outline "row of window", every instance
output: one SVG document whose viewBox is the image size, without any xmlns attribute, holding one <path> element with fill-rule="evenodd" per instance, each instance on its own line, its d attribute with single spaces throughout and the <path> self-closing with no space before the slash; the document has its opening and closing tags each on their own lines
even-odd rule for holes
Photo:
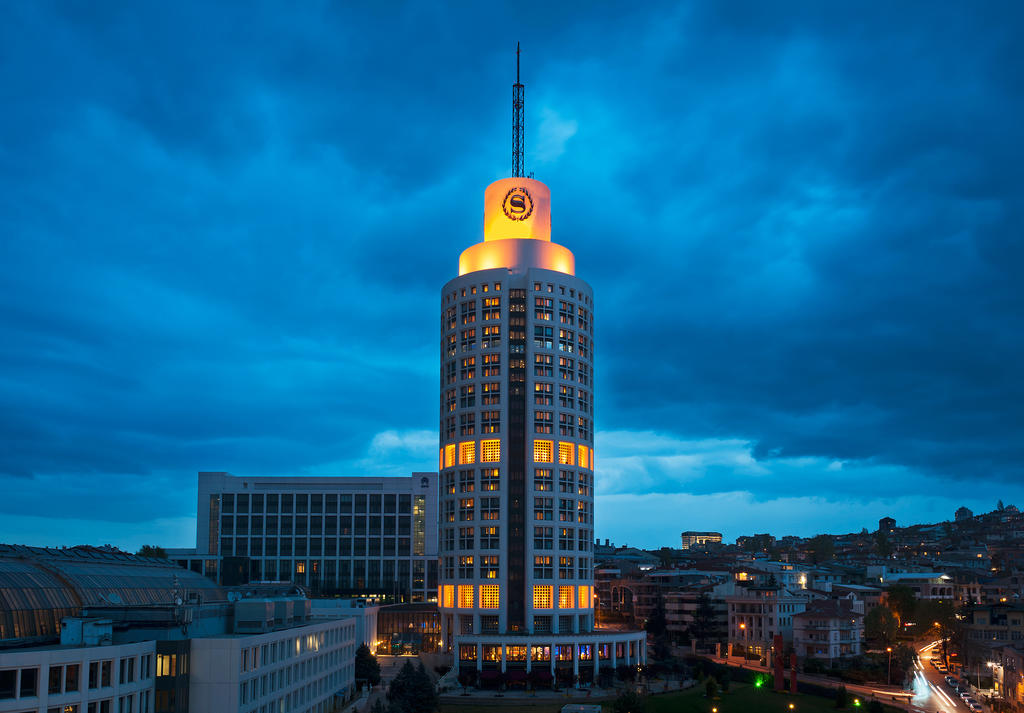
<svg viewBox="0 0 1024 713">
<path fill-rule="evenodd" d="M 350 515 L 332 516 L 292 516 L 222 515 L 220 522 L 220 534 L 284 536 L 297 535 L 327 536 L 346 535 L 399 535 L 408 536 L 412 533 L 413 518 L 409 516 Z"/>
<path fill-rule="evenodd" d="M 564 494 L 572 494 L 590 497 L 593 493 L 593 474 L 586 471 L 578 471 L 559 469 L 558 474 L 558 491 Z M 441 491 L 442 495 L 453 495 L 478 491 L 476 471 L 469 468 L 457 471 L 446 471 L 441 474 L 442 486 Z M 497 491 L 502 487 L 498 468 L 485 468 L 480 470 L 479 490 L 485 492 Z M 549 468 L 535 468 L 533 482 L 535 491 L 554 491 L 554 471 Z M 559 444 L 559 461 L 572 465 L 575 459 L 572 444 Z M 568 447 L 568 453 L 563 451 L 563 446 Z"/>
<path fill-rule="evenodd" d="M 501 439 L 487 439 L 479 441 L 479 452 L 476 441 L 463 441 L 457 444 L 449 443 L 439 450 L 439 470 L 464 465 L 474 465 L 478 460 L 483 463 L 495 463 L 501 461 Z M 535 440 L 533 444 L 533 460 L 537 463 L 554 463 L 557 452 L 558 463 L 564 465 L 573 465 L 590 470 L 594 470 L 594 460 L 593 449 L 585 445 L 566 442 L 558 442 L 556 452 L 554 440 Z M 589 433 L 590 421 L 586 420 L 586 427 Z"/>
<path fill-rule="evenodd" d="M 558 556 L 558 579 L 591 579 L 592 571 L 589 558 L 568 556 Z M 554 579 L 554 557 L 550 555 L 534 555 L 534 579 Z"/>
<path fill-rule="evenodd" d="M 500 549 L 500 526 L 490 525 L 477 528 L 473 526 L 458 527 L 458 550 L 493 549 Z M 444 528 L 442 532 L 442 551 L 456 551 L 456 528 Z M 479 547 L 477 547 L 477 535 L 479 531 Z"/>
<path fill-rule="evenodd" d="M 577 645 L 571 644 L 541 645 L 532 645 L 528 647 L 523 645 L 480 644 L 479 655 L 482 661 L 495 662 L 505 661 L 520 662 L 526 661 L 528 655 L 531 662 L 550 662 L 553 655 L 555 661 L 573 662 Z M 625 662 L 627 654 L 632 660 L 637 656 L 638 649 L 636 641 L 625 642 L 589 644 L 578 644 L 578 661 L 593 661 L 596 652 L 599 660 L 618 660 Z M 551 616 L 534 616 L 534 633 L 572 633 L 573 617 L 559 616 L 559 632 L 554 632 L 551 628 Z M 477 644 L 459 644 L 459 661 L 478 661 Z M 589 630 L 582 624 L 587 615 L 580 615 L 580 632 Z M 474 633 L 462 630 L 461 633 Z"/>
<path fill-rule="evenodd" d="M 456 290 L 447 294 L 442 297 L 442 308 L 447 304 L 451 304 L 456 302 L 459 296 L 464 297 L 477 294 L 477 286 L 473 285 L 469 287 L 463 287 L 460 292 Z M 499 281 L 494 283 L 481 283 L 480 291 L 484 293 L 493 292 L 500 292 L 502 287 Z"/>
<path fill-rule="evenodd" d="M 447 305 L 456 303 L 460 297 L 474 296 L 479 292 L 476 284 L 448 293 L 442 297 L 442 309 Z M 483 293 L 500 292 L 502 287 L 500 282 L 481 283 L 479 291 Z M 534 282 L 534 292 L 541 292 L 554 293 L 555 285 L 551 283 Z M 563 285 L 558 285 L 559 294 L 564 296 L 568 294 L 570 298 L 576 299 L 577 292 L 576 288 L 568 288 Z M 585 304 L 592 307 L 591 298 L 580 289 L 578 298 Z"/>
<path fill-rule="evenodd" d="M 312 514 L 361 513 L 397 513 L 408 514 L 412 512 L 412 495 L 388 493 L 382 494 L 322 493 L 306 494 L 246 494 L 222 493 L 220 507 L 222 513 L 261 513 L 272 514 L 285 513 Z"/>
<path fill-rule="evenodd" d="M 572 522 L 587 523 L 591 522 L 591 502 L 587 500 L 577 500 L 566 498 L 558 498 L 558 522 Z M 557 498 L 549 497 L 534 497 L 534 521 L 545 521 L 554 520 L 554 503 Z"/>
<path fill-rule="evenodd" d="M 411 538 L 346 537 L 321 539 L 297 538 L 248 538 L 243 536 L 233 539 L 229 537 L 222 537 L 220 555 L 225 556 L 256 557 L 296 556 L 359 557 L 363 556 L 392 558 L 399 557 L 422 556 L 423 552 L 417 552 Z"/>
<path fill-rule="evenodd" d="M 80 692 L 84 682 L 89 690 L 112 687 L 116 671 L 118 686 L 150 679 L 154 676 L 154 659 L 152 654 L 138 656 L 120 657 L 115 670 L 115 659 L 90 662 L 86 667 L 87 674 L 83 682 L 80 664 L 61 664 L 48 666 L 47 677 L 47 694 L 52 695 Z M 15 698 L 36 697 L 39 693 L 39 668 L 29 668 L 0 670 L 0 700 Z M 158 669 L 155 674 L 163 675 Z"/>
<path fill-rule="evenodd" d="M 439 589 L 440 605 L 445 608 L 474 609 L 500 609 L 500 585 L 458 585 L 444 584 Z M 554 609 L 557 602 L 557 609 L 592 609 L 593 588 L 588 585 L 561 585 L 556 588 L 552 585 L 533 585 L 533 609 Z"/>
<path fill-rule="evenodd" d="M 499 377 L 501 373 L 501 355 L 497 353 L 481 355 L 479 361 L 475 355 L 447 360 L 441 366 L 441 387 L 452 386 L 458 381 L 469 381 L 477 378 L 478 374 L 483 378 Z M 592 373 L 590 365 L 582 360 L 561 355 L 558 360 L 558 375 L 561 380 L 578 383 L 584 386 L 590 386 Z M 534 377 L 554 377 L 555 360 L 553 354 L 534 354 Z M 525 368 L 527 362 L 521 357 L 514 355 L 510 364 L 511 368 Z M 447 410 L 448 402 L 444 393 L 442 399 L 442 408 Z M 543 338 L 546 342 L 554 339 L 550 334 Z"/>
</svg>

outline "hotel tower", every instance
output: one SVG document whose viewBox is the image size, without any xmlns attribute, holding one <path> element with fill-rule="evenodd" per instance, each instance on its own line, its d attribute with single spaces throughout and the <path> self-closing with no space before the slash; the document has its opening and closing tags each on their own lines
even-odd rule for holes
<svg viewBox="0 0 1024 713">
<path fill-rule="evenodd" d="M 477 669 L 483 678 L 503 670 L 512 679 L 532 671 L 542 680 L 548 676 L 591 678 L 600 666 L 641 663 L 645 657 L 643 632 L 601 632 L 594 629 L 593 551 L 594 531 L 594 301 L 591 286 L 576 276 L 574 254 L 551 240 L 550 190 L 542 182 L 522 176 L 522 86 L 518 80 L 513 88 L 514 126 L 513 177 L 495 181 L 485 190 L 483 241 L 461 252 L 457 274 L 441 292 L 439 601 L 444 647 L 453 653 L 460 670 Z"/>
</svg>

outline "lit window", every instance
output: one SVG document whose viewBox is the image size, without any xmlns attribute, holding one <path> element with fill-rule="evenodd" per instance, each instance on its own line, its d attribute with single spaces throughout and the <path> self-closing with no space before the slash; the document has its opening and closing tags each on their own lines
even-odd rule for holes
<svg viewBox="0 0 1024 713">
<path fill-rule="evenodd" d="M 473 579 L 475 575 L 474 557 L 471 555 L 463 555 L 458 557 L 459 563 L 459 579 Z M 460 597 L 462 596 L 460 592 Z"/>
<path fill-rule="evenodd" d="M 559 463 L 565 465 L 574 465 L 574 444 L 571 443 L 559 442 Z"/>
<path fill-rule="evenodd" d="M 533 609 L 551 609 L 553 605 L 553 588 L 549 585 L 535 585 L 533 588 Z"/>
<path fill-rule="evenodd" d="M 589 468 L 588 450 L 587 447 L 583 445 L 578 445 L 579 463 L 580 468 Z"/>
<path fill-rule="evenodd" d="M 552 556 L 542 555 L 535 555 L 534 570 L 534 579 L 553 579 L 553 560 Z"/>
<path fill-rule="evenodd" d="M 493 440 L 485 440 L 481 441 L 481 462 L 499 462 L 501 457 L 500 450 L 500 440 L 495 439 Z"/>
<path fill-rule="evenodd" d="M 500 605 L 500 585 L 480 585 L 480 608 L 487 609 L 498 609 Z"/>
<path fill-rule="evenodd" d="M 553 462 L 553 441 L 548 441 L 536 440 L 534 443 L 534 461 L 537 462 L 549 463 Z"/>
<path fill-rule="evenodd" d="M 459 449 L 459 465 L 472 464 L 476 462 L 475 447 L 475 442 L 461 442 Z"/>
<path fill-rule="evenodd" d="M 458 604 L 459 608 L 473 609 L 474 605 L 474 585 L 458 585 Z"/>
<path fill-rule="evenodd" d="M 578 587 L 578 592 L 579 608 L 583 609 L 590 608 L 592 603 L 590 596 L 590 587 L 586 585 Z"/>
<path fill-rule="evenodd" d="M 480 573 L 481 578 L 492 579 L 498 579 L 500 564 L 498 555 L 482 555 Z"/>
<path fill-rule="evenodd" d="M 445 467 L 444 464 L 444 450 L 443 448 L 439 450 L 439 469 L 443 469 Z"/>
<path fill-rule="evenodd" d="M 446 468 L 453 467 L 455 464 L 456 446 L 453 444 L 449 444 L 445 446 L 444 467 Z"/>
<path fill-rule="evenodd" d="M 570 609 L 574 608 L 574 586 L 559 586 L 559 609 Z"/>
<path fill-rule="evenodd" d="M 442 589 L 443 593 L 443 607 L 448 608 L 454 607 L 454 585 L 443 585 Z"/>
</svg>

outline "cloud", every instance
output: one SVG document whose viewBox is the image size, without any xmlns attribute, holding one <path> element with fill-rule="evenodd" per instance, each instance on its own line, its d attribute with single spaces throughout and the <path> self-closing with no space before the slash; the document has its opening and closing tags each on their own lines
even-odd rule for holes
<svg viewBox="0 0 1024 713">
<path fill-rule="evenodd" d="M 540 112 L 541 118 L 537 148 L 531 156 L 540 163 L 545 164 L 554 161 L 565 152 L 567 142 L 577 133 L 578 125 L 577 121 L 573 119 L 563 119 L 557 112 L 545 106 Z"/>
</svg>

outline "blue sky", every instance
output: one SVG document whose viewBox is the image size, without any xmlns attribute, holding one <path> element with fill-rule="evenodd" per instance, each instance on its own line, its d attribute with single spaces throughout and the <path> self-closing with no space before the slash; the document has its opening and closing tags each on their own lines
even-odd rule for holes
<svg viewBox="0 0 1024 713">
<path fill-rule="evenodd" d="M 903 523 L 949 519 L 957 506 L 991 510 L 998 499 L 1024 506 L 1022 270 L 1024 63 L 1019 47 L 1022 8 L 1014 3 L 442 3 L 33 3 L 6 3 L 0 11 L 0 472 L 0 542 L 187 546 L 194 542 L 195 472 L 220 469 L 240 474 L 402 474 L 436 465 L 437 302 L 440 288 L 456 271 L 458 253 L 481 238 L 483 188 L 509 172 L 510 99 L 515 43 L 523 42 L 527 168 L 552 188 L 554 239 L 572 249 L 597 298 L 597 535 L 639 546 L 677 545 L 682 529 L 809 535 L 872 528 L 886 514 Z"/>
</svg>

